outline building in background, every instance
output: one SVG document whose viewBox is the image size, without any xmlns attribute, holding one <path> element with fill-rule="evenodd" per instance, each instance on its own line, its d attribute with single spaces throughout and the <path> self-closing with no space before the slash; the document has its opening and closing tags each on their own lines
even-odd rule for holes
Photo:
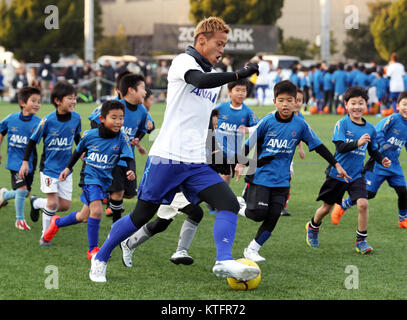
<svg viewBox="0 0 407 320">
<path fill-rule="evenodd" d="M 191 24 L 189 17 L 189 0 L 100 0 L 103 11 L 103 24 L 105 35 L 113 35 L 117 32 L 119 25 L 123 26 L 130 42 L 131 53 L 137 55 L 146 55 L 151 54 L 153 47 L 153 40 L 154 24 L 178 24 L 182 25 Z M 307 40 L 314 44 L 320 34 L 320 0 L 285 0 L 281 18 L 277 22 L 277 26 L 282 29 L 284 38 L 293 37 Z M 338 54 L 332 56 L 332 60 L 338 60 L 343 59 L 343 43 L 346 37 L 346 29 L 345 22 L 348 15 L 345 10 L 351 6 L 357 9 L 359 22 L 366 22 L 369 14 L 365 0 L 331 0 L 330 15 L 330 28 L 337 43 Z"/>
</svg>

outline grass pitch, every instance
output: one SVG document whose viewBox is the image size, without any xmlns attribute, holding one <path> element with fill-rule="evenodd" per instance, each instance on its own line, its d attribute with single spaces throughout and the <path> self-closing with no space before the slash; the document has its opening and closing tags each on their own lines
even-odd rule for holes
<svg viewBox="0 0 407 320">
<path fill-rule="evenodd" d="M 192 266 L 173 265 L 169 260 L 177 245 L 179 230 L 185 218 L 180 216 L 164 231 L 135 250 L 132 269 L 122 266 L 120 249 L 116 248 L 108 265 L 106 284 L 91 283 L 88 276 L 90 265 L 87 255 L 87 239 L 86 224 L 81 224 L 61 229 L 52 242 L 52 247 L 41 247 L 38 243 L 41 233 L 41 219 L 35 224 L 29 218 L 30 201 L 26 200 L 26 219 L 32 231 L 19 231 L 14 226 L 15 219 L 14 200 L 0 210 L 1 263 L 0 268 L 0 300 L 98 300 L 102 299 L 143 300 L 314 300 L 406 299 L 407 295 L 404 274 L 407 258 L 404 252 L 407 241 L 407 230 L 398 228 L 397 219 L 398 214 L 396 194 L 387 184 L 383 185 L 376 198 L 370 201 L 369 242 L 375 250 L 372 254 L 364 256 L 356 253 L 354 245 L 357 225 L 357 211 L 354 207 L 344 216 L 339 226 L 332 225 L 329 216 L 324 220 L 320 234 L 320 247 L 312 249 L 305 244 L 305 225 L 320 204 L 315 199 L 322 184 L 327 163 L 315 152 L 308 152 L 306 147 L 306 158 L 302 161 L 296 153 L 294 160 L 294 174 L 288 208 L 292 217 L 281 217 L 272 236 L 259 253 L 268 260 L 259 264 L 262 271 L 262 281 L 256 290 L 244 292 L 231 290 L 225 279 L 219 279 L 211 272 L 215 259 L 215 248 L 212 235 L 212 229 L 215 216 L 208 213 L 204 205 L 205 216 L 200 225 L 190 251 L 195 260 Z M 341 117 L 334 115 L 314 115 L 305 117 L 320 138 L 333 153 L 334 147 L 331 141 L 334 124 Z M 237 231 L 233 252 L 235 259 L 242 257 L 243 250 L 254 237 L 259 224 L 239 216 Z M 0 186 L 11 188 L 10 174 L 5 167 L 7 154 L 5 141 L 1 149 Z M 74 171 L 74 184 L 73 199 L 70 211 L 79 210 L 82 206 L 79 197 L 82 191 L 78 186 L 80 168 L 78 163 Z M 96 105 L 79 104 L 75 110 L 81 114 L 83 131 L 89 128 L 88 116 Z M 161 125 L 164 111 L 164 104 L 153 105 L 152 114 L 158 129 Z M 100 247 L 106 238 L 111 226 L 111 219 L 103 217 L 100 229 Z M 19 106 L 2 103 L 0 107 L 0 118 L 19 110 Z M 137 155 L 137 175 L 140 182 L 147 156 Z M 252 107 L 259 117 L 273 111 L 273 107 Z M 39 188 L 39 171 L 34 178 L 32 194 L 42 195 Z M 233 180 L 231 187 L 238 196 L 243 188 L 243 180 L 238 183 Z M 54 110 L 52 105 L 43 105 L 39 113 L 40 117 Z M 136 200 L 125 200 L 126 213 L 133 209 Z M 142 143 L 148 150 L 152 143 L 147 136 Z M 402 167 L 406 168 L 406 157 L 404 149 L 401 158 Z M 367 120 L 375 124 L 380 120 L 368 115 Z M 38 146 L 38 153 L 43 148 Z"/>
</svg>

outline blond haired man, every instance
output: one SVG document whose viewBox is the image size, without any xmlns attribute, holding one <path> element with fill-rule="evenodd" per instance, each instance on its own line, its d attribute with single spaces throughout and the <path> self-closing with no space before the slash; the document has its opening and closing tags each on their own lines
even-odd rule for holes
<svg viewBox="0 0 407 320">
<path fill-rule="evenodd" d="M 98 253 L 92 260 L 89 278 L 95 282 L 106 282 L 106 272 L 107 262 L 113 249 L 152 218 L 161 204 L 170 204 L 178 191 L 182 191 L 188 201 L 194 204 L 204 201 L 218 210 L 213 229 L 214 238 L 217 254 L 216 263 L 213 269 L 215 275 L 223 277 L 229 276 L 242 280 L 248 280 L 256 277 L 259 273 L 258 269 L 236 262 L 232 256 L 232 247 L 236 231 L 237 217 L 239 206 L 236 197 L 230 188 L 223 180 L 206 162 L 206 141 L 211 112 L 215 108 L 221 85 L 229 82 L 248 77 L 258 72 L 258 64 L 251 63 L 236 72 L 224 72 L 218 73 L 212 69 L 213 65 L 221 59 L 227 42 L 227 35 L 230 31 L 229 27 L 221 18 L 209 17 L 198 24 L 195 30 L 194 46 L 188 47 L 185 52 L 174 58 L 168 73 L 167 103 L 161 130 L 150 151 L 138 192 L 138 200 L 134 210 L 114 224 L 107 239 Z"/>
</svg>

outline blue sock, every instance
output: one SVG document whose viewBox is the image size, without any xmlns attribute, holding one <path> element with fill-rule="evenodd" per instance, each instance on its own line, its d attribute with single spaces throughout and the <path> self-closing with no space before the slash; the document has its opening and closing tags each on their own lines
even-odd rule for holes
<svg viewBox="0 0 407 320">
<path fill-rule="evenodd" d="M 16 219 L 19 221 L 24 220 L 24 213 L 25 203 L 25 199 L 28 193 L 28 190 L 25 190 L 17 189 L 15 195 L 15 203 L 16 215 Z"/>
<path fill-rule="evenodd" d="M 399 220 L 402 221 L 406 219 L 407 217 L 407 209 L 399 209 Z"/>
<path fill-rule="evenodd" d="M 271 232 L 267 231 L 263 231 L 263 232 L 260 236 L 256 241 L 261 247 L 270 237 L 271 235 Z"/>
<path fill-rule="evenodd" d="M 96 247 L 98 247 L 99 233 L 99 227 L 101 219 L 97 219 L 89 217 L 87 223 L 88 241 L 89 247 L 89 251 L 91 251 Z"/>
<path fill-rule="evenodd" d="M 218 211 L 215 221 L 213 229 L 213 235 L 216 247 L 217 253 L 216 261 L 228 260 L 233 260 L 232 252 L 232 248 L 235 236 L 237 224 L 237 214 L 230 211 Z"/>
<path fill-rule="evenodd" d="M 129 214 L 128 214 L 115 222 L 112 226 L 111 230 L 106 240 L 98 252 L 96 256 L 97 260 L 106 262 L 109 260 L 111 253 L 115 247 L 121 243 L 122 241 L 126 239 L 137 230 L 132 221 Z"/>
<path fill-rule="evenodd" d="M 67 215 L 67 216 L 56 219 L 55 224 L 59 227 L 64 227 L 75 224 L 79 223 L 76 219 L 76 215 L 78 211 L 74 211 Z"/>
<path fill-rule="evenodd" d="M 348 198 L 342 201 L 341 206 L 342 209 L 346 210 L 350 208 L 356 204 L 356 202 L 352 202 L 349 196 Z"/>
<path fill-rule="evenodd" d="M 4 200 L 8 200 L 13 199 L 15 198 L 17 190 L 8 190 L 10 191 L 6 191 L 3 196 L 4 198 Z"/>
</svg>

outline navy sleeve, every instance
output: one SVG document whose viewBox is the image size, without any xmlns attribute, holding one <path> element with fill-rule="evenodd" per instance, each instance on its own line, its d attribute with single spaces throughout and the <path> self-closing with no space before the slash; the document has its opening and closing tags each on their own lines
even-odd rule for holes
<svg viewBox="0 0 407 320">
<path fill-rule="evenodd" d="M 186 82 L 193 85 L 195 87 L 200 89 L 209 88 L 214 88 L 219 87 L 227 83 L 237 80 L 236 73 L 232 72 L 209 73 L 205 73 L 201 71 L 197 70 L 191 70 L 187 71 L 184 77 Z"/>
</svg>

